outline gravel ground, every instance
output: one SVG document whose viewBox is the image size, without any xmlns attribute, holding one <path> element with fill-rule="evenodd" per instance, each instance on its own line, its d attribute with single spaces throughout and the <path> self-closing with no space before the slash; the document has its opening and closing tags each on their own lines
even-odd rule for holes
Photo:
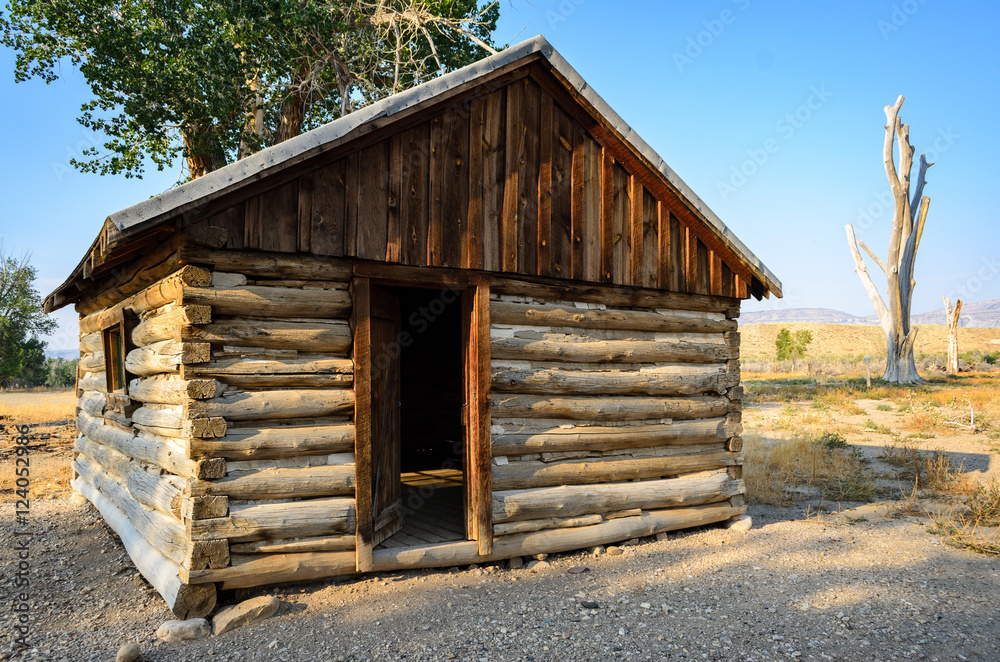
<svg viewBox="0 0 1000 662">
<path fill-rule="evenodd" d="M 276 617 L 208 640 L 178 644 L 158 643 L 153 632 L 171 616 L 159 597 L 134 570 L 119 542 L 92 507 L 58 499 L 32 503 L 31 599 L 33 607 L 32 649 L 12 650 L 13 518 L 3 518 L 0 659 L 57 660 L 112 660 L 122 643 L 138 642 L 145 660 L 474 660 L 831 660 L 1000 660 L 1000 561 L 946 546 L 941 538 L 927 533 L 927 521 L 912 517 L 887 517 L 888 504 L 870 504 L 842 513 L 804 520 L 802 509 L 751 508 L 755 529 L 744 533 L 709 527 L 624 547 L 622 555 L 565 554 L 549 557 L 550 567 L 534 572 L 501 564 L 487 567 L 396 573 L 350 581 L 318 582 L 238 595 L 222 594 L 222 603 L 257 594 L 277 594 L 282 604 Z M 581 565 L 589 570 L 575 575 L 566 571 Z"/>
</svg>

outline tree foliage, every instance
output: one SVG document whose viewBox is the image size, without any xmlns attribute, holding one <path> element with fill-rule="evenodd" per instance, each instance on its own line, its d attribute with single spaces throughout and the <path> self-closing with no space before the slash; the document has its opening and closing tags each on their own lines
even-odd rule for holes
<svg viewBox="0 0 1000 662">
<path fill-rule="evenodd" d="M 6 384 L 28 372 L 42 369 L 44 365 L 44 342 L 37 337 L 49 333 L 55 328 L 55 322 L 47 318 L 42 309 L 42 299 L 34 286 L 37 270 L 30 265 L 27 257 L 18 258 L 4 252 L 0 244 L 0 384 Z"/>
<path fill-rule="evenodd" d="M 782 328 L 777 335 L 775 343 L 776 349 L 776 357 L 778 361 L 804 357 L 808 346 L 812 340 L 812 335 L 810 331 L 806 330 L 800 330 L 793 333 L 786 328 Z"/>
<path fill-rule="evenodd" d="M 52 83 L 67 63 L 79 69 L 90 86 L 92 98 L 83 105 L 79 122 L 107 137 L 102 149 L 93 148 L 73 164 L 83 171 L 140 177 L 149 161 L 162 171 L 182 155 L 193 178 L 343 115 L 355 108 L 474 61 L 492 49 L 490 36 L 498 19 L 498 4 L 481 7 L 476 0 L 111 0 L 9 0 L 7 14 L 0 13 L 3 43 L 16 51 L 15 75 L 18 82 L 37 77 Z"/>
<path fill-rule="evenodd" d="M 79 359 L 68 360 L 61 357 L 49 357 L 45 363 L 45 369 L 44 380 L 39 383 L 51 387 L 71 387 L 75 385 L 76 381 L 76 372 Z"/>
</svg>

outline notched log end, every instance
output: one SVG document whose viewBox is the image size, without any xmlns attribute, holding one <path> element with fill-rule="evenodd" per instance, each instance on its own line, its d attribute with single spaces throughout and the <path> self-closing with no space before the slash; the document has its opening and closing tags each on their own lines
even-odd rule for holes
<svg viewBox="0 0 1000 662">
<path fill-rule="evenodd" d="M 221 458 L 210 458 L 212 459 L 198 460 L 195 464 L 195 469 L 196 477 L 200 479 L 209 480 L 221 478 L 226 475 L 226 461 Z"/>
</svg>

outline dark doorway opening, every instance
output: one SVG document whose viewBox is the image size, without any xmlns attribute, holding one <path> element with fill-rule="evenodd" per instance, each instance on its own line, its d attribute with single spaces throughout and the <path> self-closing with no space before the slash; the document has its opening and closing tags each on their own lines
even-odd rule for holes
<svg viewBox="0 0 1000 662">
<path fill-rule="evenodd" d="M 417 546 L 466 539 L 464 494 L 465 440 L 463 422 L 465 398 L 463 374 L 462 291 L 397 287 L 385 289 L 398 298 L 401 322 L 399 366 L 400 388 L 400 475 L 403 516 L 402 528 L 379 545 L 383 548 Z"/>
</svg>

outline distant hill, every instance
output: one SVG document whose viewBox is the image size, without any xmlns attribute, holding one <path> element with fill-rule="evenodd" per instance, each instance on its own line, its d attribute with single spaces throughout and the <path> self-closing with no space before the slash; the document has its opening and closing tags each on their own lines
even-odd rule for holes
<svg viewBox="0 0 1000 662">
<path fill-rule="evenodd" d="M 851 315 L 845 312 L 824 308 L 794 308 L 790 309 L 748 312 L 741 313 L 739 320 L 740 324 L 761 323 L 786 323 L 801 322 L 823 324 L 845 324 L 858 325 L 873 324 L 868 319 Z"/>
<path fill-rule="evenodd" d="M 959 321 L 961 327 L 980 328 L 993 328 L 1000 327 L 1000 298 L 985 301 L 968 303 L 964 302 Z M 911 321 L 916 324 L 946 324 L 946 316 L 943 308 L 932 312 L 912 316 Z"/>
<path fill-rule="evenodd" d="M 70 349 L 52 350 L 46 349 L 45 354 L 46 358 L 61 358 L 69 360 L 79 359 L 79 349 Z"/>
<path fill-rule="evenodd" d="M 879 320 L 874 316 L 859 317 L 840 311 L 823 308 L 790 308 L 792 309 L 758 311 L 742 313 L 739 319 L 740 324 L 765 323 L 802 323 L 868 325 L 877 325 Z M 1000 298 L 980 302 L 964 303 L 960 318 L 960 326 L 971 328 L 1000 328 Z M 935 311 L 911 316 L 912 324 L 946 324 L 946 315 L 943 307 Z"/>
</svg>

